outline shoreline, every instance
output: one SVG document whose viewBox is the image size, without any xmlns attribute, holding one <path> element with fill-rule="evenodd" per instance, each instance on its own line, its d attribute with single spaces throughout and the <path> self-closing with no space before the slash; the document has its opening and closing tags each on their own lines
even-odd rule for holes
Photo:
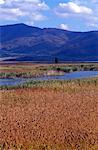
<svg viewBox="0 0 98 150">
<path fill-rule="evenodd" d="M 57 63 L 55 63 L 52 61 L 53 62 L 49 61 L 51 62 L 47 61 L 0 61 L 0 65 L 7 64 L 52 64 L 56 65 L 61 64 L 89 64 L 93 63 L 94 64 L 98 63 L 98 61 L 61 61 Z"/>
</svg>

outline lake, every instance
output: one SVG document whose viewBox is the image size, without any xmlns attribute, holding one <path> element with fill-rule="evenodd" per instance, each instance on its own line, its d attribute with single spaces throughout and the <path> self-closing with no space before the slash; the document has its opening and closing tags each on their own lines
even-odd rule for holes
<svg viewBox="0 0 98 150">
<path fill-rule="evenodd" d="M 76 71 L 78 72 L 65 73 L 67 74 L 56 76 L 46 76 L 42 77 L 30 78 L 15 78 L 7 79 L 9 78 L 4 79 L 0 79 L 0 86 L 14 86 L 22 84 L 26 82 L 32 81 L 32 80 L 36 81 L 40 81 L 53 80 L 69 80 L 80 79 L 85 78 L 94 77 L 98 76 L 98 71 L 78 71 L 80 72 Z"/>
</svg>

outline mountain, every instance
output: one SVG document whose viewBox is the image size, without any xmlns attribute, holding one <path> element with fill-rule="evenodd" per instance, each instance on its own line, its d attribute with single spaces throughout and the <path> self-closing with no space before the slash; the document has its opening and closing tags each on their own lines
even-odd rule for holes
<svg viewBox="0 0 98 150">
<path fill-rule="evenodd" d="M 75 32 L 64 30 L 53 28 L 46 28 L 40 29 L 42 28 L 28 26 L 24 24 L 16 24 L 14 25 L 10 25 L 0 26 L 0 35 L 1 39 L 0 40 L 0 56 L 1 60 L 9 60 L 28 61 L 53 61 L 55 57 L 57 57 L 59 61 L 98 61 L 98 31 L 82 32 Z"/>
</svg>

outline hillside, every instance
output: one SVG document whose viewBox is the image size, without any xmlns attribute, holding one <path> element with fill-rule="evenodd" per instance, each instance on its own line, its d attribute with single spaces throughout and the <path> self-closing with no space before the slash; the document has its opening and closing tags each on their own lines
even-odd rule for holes
<svg viewBox="0 0 98 150">
<path fill-rule="evenodd" d="M 98 61 L 98 31 L 82 32 L 75 32 L 69 31 L 53 28 L 46 28 L 40 29 L 42 28 L 28 26 L 24 24 L 14 24 L 16 25 L 12 25 L 0 26 L 0 38 L 1 36 L 0 42 L 1 40 L 0 49 L 0 56 L 1 60 L 8 60 L 33 61 L 53 61 L 56 56 L 60 61 Z"/>
</svg>

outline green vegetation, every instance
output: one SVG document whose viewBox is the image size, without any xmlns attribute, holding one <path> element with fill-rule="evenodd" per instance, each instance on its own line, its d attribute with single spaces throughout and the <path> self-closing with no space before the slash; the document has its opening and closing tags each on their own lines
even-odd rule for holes
<svg viewBox="0 0 98 150">
<path fill-rule="evenodd" d="M 1 66 L 0 71 L 0 78 L 29 78 L 41 76 L 50 75 L 61 75 L 65 73 L 68 73 L 76 71 L 98 71 L 98 64 L 45 64 L 37 65 L 29 64 L 27 65 L 21 64 L 17 65 L 7 65 Z"/>
<path fill-rule="evenodd" d="M 55 89 L 58 88 L 63 88 L 63 85 L 67 84 L 66 85 L 70 84 L 68 85 L 76 84 L 76 85 L 81 87 L 82 85 L 86 84 L 87 86 L 92 84 L 96 86 L 98 83 L 98 78 L 94 77 L 96 78 L 81 79 L 69 80 L 60 80 L 62 81 L 58 80 L 53 80 L 47 81 L 49 80 L 43 81 L 37 81 L 35 80 L 29 81 L 23 84 L 14 86 L 0 86 L 0 90 L 5 89 L 18 89 L 22 88 L 20 89 L 25 88 L 35 88 L 39 87 L 43 88 L 44 87 L 48 87 L 49 88 L 50 87 Z"/>
<path fill-rule="evenodd" d="M 7 73 L 4 72 L 0 73 L 0 78 L 30 78 L 35 76 L 31 75 L 33 74 L 29 72 L 17 73 L 11 72 L 13 73 Z"/>
<path fill-rule="evenodd" d="M 65 66 L 62 65 L 62 66 L 57 65 L 59 66 L 55 66 L 48 68 L 51 69 L 58 71 L 64 71 L 66 73 L 77 71 L 98 71 L 98 64 L 77 64 L 71 65 L 72 64 Z"/>
</svg>

